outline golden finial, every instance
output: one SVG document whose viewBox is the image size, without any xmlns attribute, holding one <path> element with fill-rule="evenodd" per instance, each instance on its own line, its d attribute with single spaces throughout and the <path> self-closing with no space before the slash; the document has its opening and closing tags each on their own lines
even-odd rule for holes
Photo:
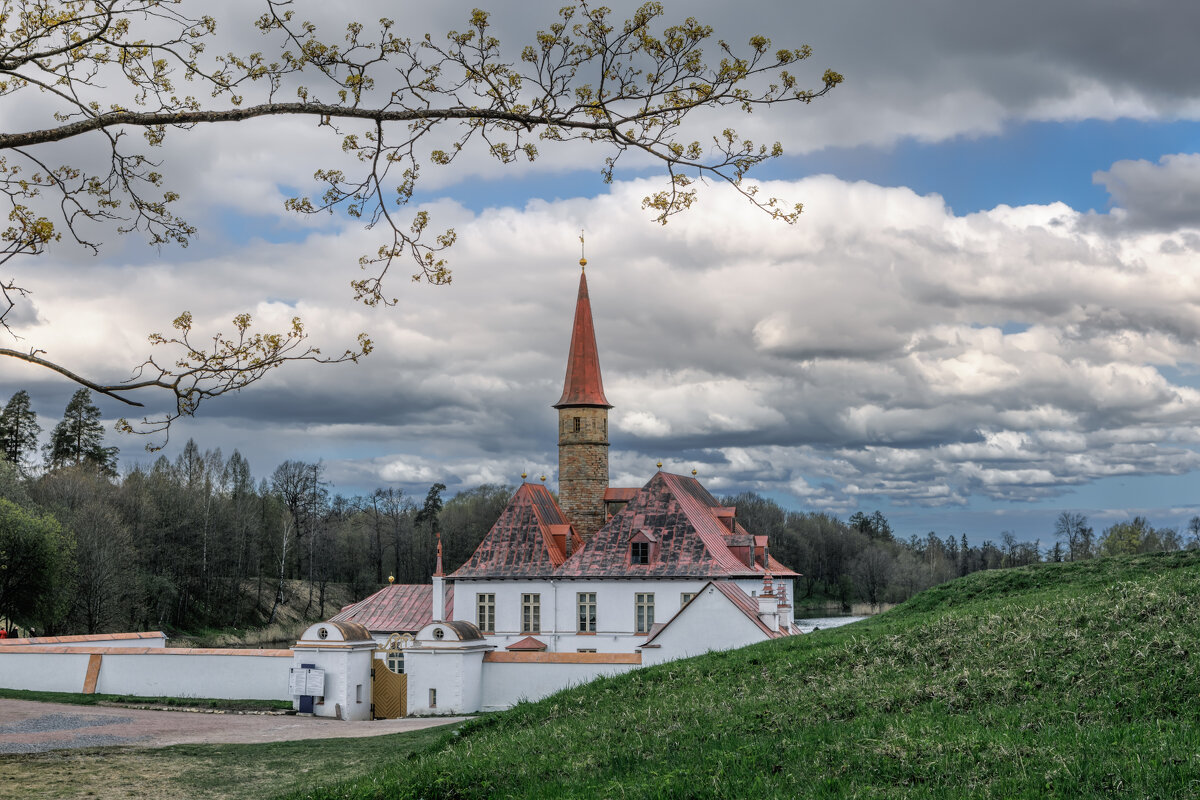
<svg viewBox="0 0 1200 800">
<path fill-rule="evenodd" d="M 660 461 L 658 461 L 656 466 L 657 466 L 658 469 L 661 469 L 663 467 L 663 463 Z"/>
<path fill-rule="evenodd" d="M 696 477 L 698 473 L 696 469 L 694 467 L 691 471 L 691 475 L 694 477 Z"/>
<path fill-rule="evenodd" d="M 579 239 L 581 244 L 581 257 L 579 261 L 580 266 L 585 270 L 587 262 L 585 255 L 585 248 L 584 231 L 582 228 Z"/>
<path fill-rule="evenodd" d="M 540 477 L 540 479 L 543 483 L 547 480 L 547 476 L 544 474 L 543 473 Z"/>
<path fill-rule="evenodd" d="M 395 578 L 392 574 L 388 576 L 388 581 L 389 585 L 393 584 L 395 580 Z"/>
<path fill-rule="evenodd" d="M 520 477 L 521 477 L 523 481 L 527 478 L 527 472 L 523 470 Z"/>
</svg>

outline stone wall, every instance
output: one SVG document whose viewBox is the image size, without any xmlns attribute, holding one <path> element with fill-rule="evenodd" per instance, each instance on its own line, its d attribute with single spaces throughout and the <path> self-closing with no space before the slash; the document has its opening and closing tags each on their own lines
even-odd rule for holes
<svg viewBox="0 0 1200 800">
<path fill-rule="evenodd" d="M 584 540 L 589 538 L 605 523 L 604 497 L 609 481 L 608 409 L 596 407 L 567 407 L 559 409 L 559 505 Z"/>
</svg>

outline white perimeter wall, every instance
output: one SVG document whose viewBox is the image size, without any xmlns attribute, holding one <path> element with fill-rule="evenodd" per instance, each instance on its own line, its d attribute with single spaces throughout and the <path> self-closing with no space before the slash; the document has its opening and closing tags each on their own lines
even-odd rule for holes
<svg viewBox="0 0 1200 800">
<path fill-rule="evenodd" d="M 0 688 L 39 691 L 48 691 L 78 693 L 83 691 L 90 654 L 84 651 L 47 654 L 32 652 L 19 652 L 12 649 L 0 649 Z"/>
<path fill-rule="evenodd" d="M 164 632 L 148 632 L 146 633 L 129 633 L 41 637 L 21 639 L 8 639 L 0 640 L 0 647 L 37 645 L 38 646 L 86 647 L 94 648 L 98 647 L 155 648 L 165 648 L 167 639 Z"/>
<path fill-rule="evenodd" d="M 90 659 L 94 656 L 100 656 L 100 667 L 94 692 L 104 694 L 122 694 L 153 697 L 290 700 L 288 679 L 292 662 L 291 650 L 198 650 L 162 648 L 102 648 L 25 646 L 0 649 L 0 688 L 83 693 Z"/>
<path fill-rule="evenodd" d="M 481 711 L 492 711 L 508 708 L 522 700 L 537 700 L 564 689 L 589 682 L 601 676 L 620 674 L 639 667 L 634 664 L 569 664 L 547 663 L 506 663 L 484 662 L 482 673 Z"/>
</svg>

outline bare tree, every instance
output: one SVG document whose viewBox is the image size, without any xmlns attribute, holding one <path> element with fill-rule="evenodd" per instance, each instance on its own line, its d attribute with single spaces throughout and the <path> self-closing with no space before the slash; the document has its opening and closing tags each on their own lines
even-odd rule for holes
<svg viewBox="0 0 1200 800">
<path fill-rule="evenodd" d="M 1092 550 L 1093 532 L 1087 523 L 1087 518 L 1083 513 L 1064 511 L 1057 517 L 1055 525 L 1055 534 L 1057 539 L 1066 543 L 1068 550 L 1068 560 L 1073 561 L 1091 558 L 1093 554 Z"/>
<path fill-rule="evenodd" d="M 774 218 L 794 222 L 802 207 L 762 195 L 746 177 L 752 169 L 783 152 L 779 143 L 761 144 L 740 137 L 722 113 L 714 116 L 710 132 L 694 140 L 683 134 L 698 112 L 715 109 L 750 112 L 784 103 L 809 103 L 842 82 L 842 75 L 827 69 L 808 88 L 793 70 L 812 55 L 809 47 L 773 49 L 769 38 L 754 35 L 743 49 L 714 38 L 713 29 L 692 18 L 663 27 L 661 3 L 646 3 L 626 22 L 611 20 L 609 8 L 575 0 L 512 59 L 493 35 L 488 13 L 475 9 L 464 27 L 440 37 L 407 35 L 386 17 L 371 26 L 352 21 L 336 36 L 299 17 L 293 0 L 264 0 L 256 26 L 266 43 L 257 53 L 229 52 L 199 0 L 10 0 L 0 13 L 0 103 L 48 109 L 44 122 L 26 130 L 0 131 L 0 197 L 7 201 L 9 227 L 0 233 L 0 265 L 43 252 L 64 237 L 94 252 L 107 233 L 138 232 L 154 245 L 187 244 L 197 229 L 173 211 L 179 196 L 154 148 L 198 125 L 225 125 L 259 117 L 286 115 L 325 128 L 352 166 L 332 165 L 315 170 L 320 195 L 292 197 L 285 205 L 301 215 L 337 209 L 382 232 L 379 247 L 358 259 L 367 276 L 350 281 L 354 296 L 369 305 L 397 301 L 384 292 L 384 278 L 397 259 L 407 259 L 414 279 L 447 284 L 452 276 L 444 254 L 457 238 L 454 229 L 436 230 L 426 209 L 400 216 L 415 192 L 422 169 L 446 167 L 475 146 L 503 163 L 537 159 L 540 145 L 579 141 L 601 146 L 603 180 L 612 181 L 620 159 L 630 152 L 656 160 L 666 172 L 665 185 L 642 202 L 661 223 L 693 204 L 697 179 L 724 181 Z M 331 357 L 308 345 L 301 320 L 276 333 L 252 332 L 248 313 L 234 318 L 234 333 L 198 334 L 187 311 L 174 320 L 174 334 L 150 336 L 150 343 L 170 353 L 148 357 L 126 382 L 100 382 L 74 371 L 35 347 L 0 349 L 0 354 L 46 367 L 111 398 L 139 407 L 139 390 L 162 389 L 174 395 L 174 409 L 161 418 L 119 425 L 125 431 L 164 431 L 178 416 L 194 414 L 203 401 L 244 387 L 287 361 L 355 361 L 373 349 L 369 337 Z M 9 328 L 8 312 L 30 292 L 22 279 L 0 276 L 0 325 Z"/>
</svg>

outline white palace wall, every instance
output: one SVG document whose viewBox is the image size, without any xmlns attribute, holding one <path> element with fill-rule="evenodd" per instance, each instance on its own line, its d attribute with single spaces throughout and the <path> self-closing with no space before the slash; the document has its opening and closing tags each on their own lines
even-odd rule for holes
<svg viewBox="0 0 1200 800">
<path fill-rule="evenodd" d="M 13 689 L 131 695 L 153 697 L 290 700 L 288 679 L 292 661 L 292 650 L 222 650 L 206 649 L 45 645 L 7 645 L 0 648 L 0 687 Z"/>
</svg>

